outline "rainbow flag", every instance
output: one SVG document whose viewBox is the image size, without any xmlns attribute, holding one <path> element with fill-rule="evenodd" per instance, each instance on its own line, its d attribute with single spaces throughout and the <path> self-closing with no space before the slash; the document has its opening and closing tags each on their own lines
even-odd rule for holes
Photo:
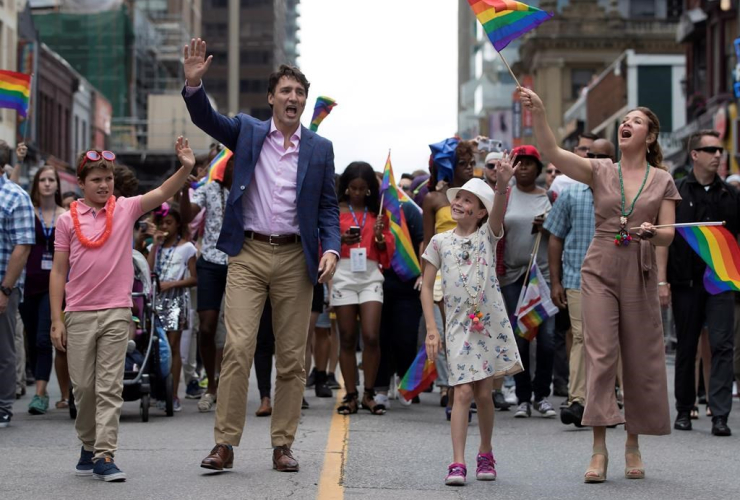
<svg viewBox="0 0 740 500">
<path fill-rule="evenodd" d="M 15 109 L 21 117 L 25 117 L 28 111 L 31 88 L 31 75 L 4 70 L 0 70 L 0 108 L 4 108 Z"/>
<path fill-rule="evenodd" d="M 712 226 L 676 227 L 676 229 L 692 248 L 708 266 L 704 276 L 704 284 L 707 291 L 712 295 L 731 290 L 740 291 L 740 249 L 736 240 L 726 228 L 718 225 Z"/>
<path fill-rule="evenodd" d="M 426 348 L 422 346 L 415 359 L 402 379 L 398 387 L 398 391 L 408 402 L 429 387 L 433 381 L 437 378 L 437 374 L 435 362 L 427 359 Z"/>
<path fill-rule="evenodd" d="M 515 334 L 529 341 L 533 340 L 537 335 L 539 326 L 558 312 L 558 308 L 552 302 L 550 298 L 550 290 L 537 264 L 533 262 L 529 275 L 528 282 L 522 289 L 515 312 L 510 321 L 514 328 Z"/>
<path fill-rule="evenodd" d="M 310 126 L 310 130 L 316 132 L 319 126 L 326 117 L 330 114 L 332 110 L 337 104 L 333 99 L 325 96 L 321 96 L 317 98 Z"/>
<path fill-rule="evenodd" d="M 209 166 L 208 174 L 205 176 L 193 186 L 196 189 L 204 185 L 212 182 L 216 180 L 223 181 L 224 174 L 226 166 L 229 160 L 233 156 L 233 152 L 224 147 L 219 153 L 211 162 Z"/>
<path fill-rule="evenodd" d="M 482 25 L 489 39 L 497 51 L 502 51 L 510 42 L 538 26 L 553 16 L 552 14 L 513 0 L 467 0 L 477 18 Z"/>
<path fill-rule="evenodd" d="M 416 255 L 401 205 L 401 199 L 409 199 L 402 190 L 397 187 L 393 174 L 389 153 L 385 167 L 382 184 L 380 189 L 382 204 L 381 209 L 386 211 L 388 218 L 391 232 L 395 239 L 396 245 L 394 254 L 391 260 L 391 264 L 393 269 L 403 282 L 418 277 L 421 272 L 419 261 Z"/>
</svg>

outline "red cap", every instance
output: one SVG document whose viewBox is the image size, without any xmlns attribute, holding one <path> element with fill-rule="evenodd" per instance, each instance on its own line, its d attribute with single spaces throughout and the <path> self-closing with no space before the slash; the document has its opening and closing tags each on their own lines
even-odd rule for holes
<svg viewBox="0 0 740 500">
<path fill-rule="evenodd" d="M 534 158 L 538 164 L 540 169 L 543 167 L 540 154 L 536 147 L 529 145 L 524 145 L 514 148 L 511 152 L 511 157 L 518 156 L 516 157 L 528 156 Z"/>
</svg>

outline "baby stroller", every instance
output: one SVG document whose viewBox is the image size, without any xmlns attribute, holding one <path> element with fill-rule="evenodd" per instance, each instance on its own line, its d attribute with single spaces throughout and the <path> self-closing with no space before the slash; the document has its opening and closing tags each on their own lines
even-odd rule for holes
<svg viewBox="0 0 740 500">
<path fill-rule="evenodd" d="M 123 401 L 140 401 L 140 414 L 142 422 L 148 422 L 151 397 L 165 402 L 165 411 L 168 418 L 174 415 L 173 402 L 173 380 L 170 370 L 170 351 L 166 335 L 157 316 L 154 305 L 158 282 L 151 273 L 147 260 L 140 252 L 133 250 L 134 282 L 132 292 L 135 332 L 133 340 L 129 340 L 123 384 Z M 75 420 L 77 412 L 72 391 L 70 390 L 69 403 L 70 417 Z"/>
</svg>

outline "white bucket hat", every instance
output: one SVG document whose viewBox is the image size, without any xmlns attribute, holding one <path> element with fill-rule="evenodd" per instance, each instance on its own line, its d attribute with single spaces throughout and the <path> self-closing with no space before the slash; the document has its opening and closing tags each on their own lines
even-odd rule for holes
<svg viewBox="0 0 740 500">
<path fill-rule="evenodd" d="M 482 180 L 478 178 L 473 178 L 467 182 L 460 188 L 451 188 L 447 190 L 447 197 L 451 204 L 460 190 L 464 190 L 469 192 L 476 196 L 483 204 L 487 212 L 490 213 L 493 206 L 494 193 L 490 186 Z"/>
</svg>

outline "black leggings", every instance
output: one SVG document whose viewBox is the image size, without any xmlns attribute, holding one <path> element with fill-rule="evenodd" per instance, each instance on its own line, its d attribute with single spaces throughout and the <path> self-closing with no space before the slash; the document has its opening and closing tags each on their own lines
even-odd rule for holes
<svg viewBox="0 0 740 500">
<path fill-rule="evenodd" d="M 49 381 L 53 362 L 53 347 L 50 337 L 51 324 L 49 296 L 48 292 L 43 294 L 25 297 L 19 308 L 26 333 L 26 340 L 29 356 L 27 365 L 33 369 L 35 380 Z"/>
</svg>

